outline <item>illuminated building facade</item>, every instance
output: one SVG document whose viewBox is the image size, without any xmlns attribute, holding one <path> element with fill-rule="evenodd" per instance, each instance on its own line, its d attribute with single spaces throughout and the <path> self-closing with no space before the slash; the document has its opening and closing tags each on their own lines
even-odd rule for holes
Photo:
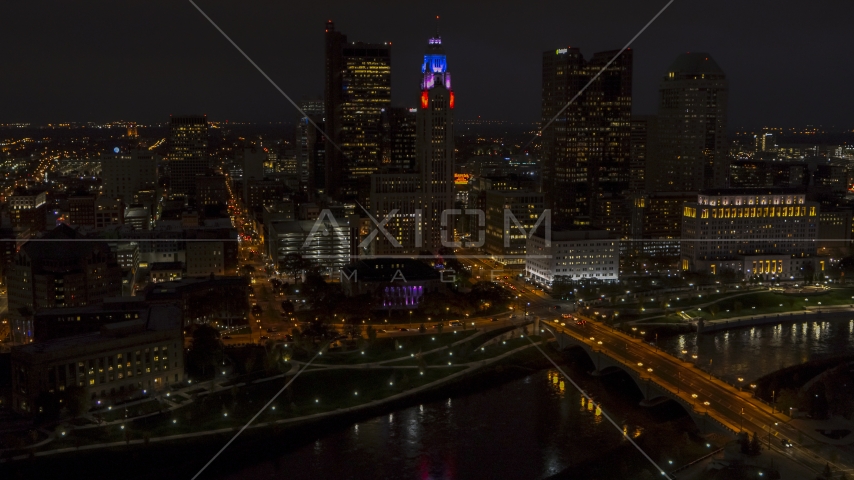
<svg viewBox="0 0 854 480">
<path fill-rule="evenodd" d="M 615 282 L 619 280 L 619 243 L 605 230 L 582 228 L 562 228 L 549 231 L 542 227 L 527 240 L 526 263 L 526 276 L 539 285 L 549 288 L 557 281 L 581 282 L 593 281 Z"/>
<path fill-rule="evenodd" d="M 726 129 L 728 86 L 724 73 L 708 53 L 694 52 L 679 55 L 670 67 L 660 84 L 660 95 L 655 134 L 651 137 L 647 151 L 647 192 L 697 191 L 706 188 L 722 187 L 726 184 L 727 166 L 727 152 Z"/>
<path fill-rule="evenodd" d="M 718 274 L 727 269 L 746 276 L 761 275 L 768 278 L 782 278 L 799 277 L 804 263 L 816 255 L 819 226 L 819 203 L 806 200 L 806 195 L 794 189 L 720 189 L 700 192 L 697 202 L 686 203 L 683 208 L 681 255 L 683 270 Z"/>
<path fill-rule="evenodd" d="M 372 241 L 369 252 L 375 255 L 394 255 L 417 254 L 416 225 L 419 218 L 417 210 L 421 202 L 421 176 L 416 173 L 406 173 L 402 171 L 389 171 L 371 175 L 370 212 L 380 222 L 389 217 L 388 221 L 384 226 L 385 230 L 394 237 L 398 245 L 393 243 L 381 233 L 377 234 Z"/>
<path fill-rule="evenodd" d="M 455 96 L 451 83 L 451 75 L 447 68 L 447 61 L 441 38 L 438 34 L 429 41 L 422 65 L 422 78 L 420 99 L 416 117 L 416 157 L 422 184 L 422 198 L 423 220 L 422 226 L 423 250 L 435 252 L 441 247 L 443 234 L 448 242 L 453 241 L 452 218 L 443 219 L 443 212 L 454 207 L 454 118 Z M 442 223 L 447 223 L 447 230 L 443 230 Z"/>
<path fill-rule="evenodd" d="M 334 22 L 329 21 L 326 25 L 325 37 L 326 41 L 326 99 L 326 130 L 340 149 L 328 144 L 325 150 L 327 154 L 326 183 L 327 193 L 338 199 L 358 198 L 361 189 L 367 194 L 368 176 L 376 172 L 380 165 L 381 153 L 381 132 L 382 112 L 391 105 L 391 44 L 376 44 L 356 42 L 348 43 L 346 35 L 335 30 Z"/>
<path fill-rule="evenodd" d="M 619 194 L 628 189 L 630 184 L 631 146 L 632 66 L 633 52 L 628 48 L 574 101 L 568 104 L 579 92 L 618 52 L 614 51 L 596 53 L 586 61 L 578 48 L 561 48 L 543 53 L 542 76 L 542 124 L 547 127 L 542 131 L 543 183 L 547 206 L 551 209 L 556 224 L 571 224 L 574 217 L 581 216 L 590 217 L 593 224 L 598 224 L 597 211 L 593 204 L 608 193 Z"/>
<path fill-rule="evenodd" d="M 525 263 L 525 256 L 528 234 L 534 227 L 543 215 L 544 207 L 544 194 L 528 190 L 511 190 L 507 191 L 491 190 L 486 192 L 485 209 L 485 228 L 484 249 L 491 257 L 511 268 L 521 268 Z M 518 228 L 510 216 L 521 225 L 524 230 Z M 472 242 L 477 242 L 478 238 L 473 238 Z M 510 215 L 505 218 L 505 211 Z"/>
</svg>

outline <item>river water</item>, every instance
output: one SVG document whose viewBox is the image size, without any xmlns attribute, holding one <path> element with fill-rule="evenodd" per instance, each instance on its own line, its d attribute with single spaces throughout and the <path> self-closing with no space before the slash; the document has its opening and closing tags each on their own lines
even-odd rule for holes
<svg viewBox="0 0 854 480">
<path fill-rule="evenodd" d="M 414 406 L 364 421 L 324 436 L 269 461 L 249 466 L 229 474 L 227 478 L 350 479 L 487 479 L 518 478 L 533 479 L 551 476 L 617 447 L 624 442 L 619 431 L 603 417 L 601 410 L 588 402 L 554 370 L 542 370 L 482 392 Z M 640 434 L 640 427 L 624 425 L 631 434 Z"/>
<path fill-rule="evenodd" d="M 668 338 L 660 342 L 663 349 L 682 358 L 682 351 L 687 350 L 686 358 L 694 362 L 692 355 L 697 355 L 696 363 L 706 371 L 711 363 L 712 373 L 732 383 L 737 383 L 740 376 L 746 383 L 784 367 L 802 363 L 815 358 L 854 353 L 854 315 L 850 314 L 833 314 L 834 320 L 824 320 L 751 327 L 700 335 L 692 333 Z"/>
<path fill-rule="evenodd" d="M 353 479 L 397 478 L 410 479 L 544 478 L 570 470 L 572 466 L 590 460 L 609 462 L 609 452 L 624 442 L 616 428 L 605 419 L 598 408 L 583 402 L 581 395 L 554 370 L 541 370 L 519 379 L 475 393 L 413 406 L 334 430 L 284 451 L 275 458 L 243 466 L 226 474 L 224 478 Z M 704 335 L 688 334 L 671 337 L 661 342 L 661 347 L 680 356 L 682 349 L 699 356 L 697 362 L 706 368 L 711 358 L 713 372 L 733 382 L 740 376 L 747 382 L 780 368 L 817 357 L 854 352 L 854 320 L 836 320 L 756 327 Z M 635 405 L 605 405 L 624 413 Z M 640 432 L 640 426 L 622 425 L 630 432 Z"/>
</svg>

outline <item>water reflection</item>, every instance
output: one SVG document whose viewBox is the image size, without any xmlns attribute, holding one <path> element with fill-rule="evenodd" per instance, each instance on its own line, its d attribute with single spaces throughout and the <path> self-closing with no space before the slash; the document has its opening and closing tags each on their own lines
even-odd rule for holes
<svg viewBox="0 0 854 480">
<path fill-rule="evenodd" d="M 229 478 L 248 478 L 276 476 L 274 466 L 286 472 L 289 479 L 329 478 L 351 479 L 372 478 L 414 478 L 428 480 L 442 480 L 476 478 L 507 478 L 510 471 L 514 478 L 545 478 L 591 458 L 598 458 L 630 437 L 636 438 L 644 432 L 639 426 L 622 424 L 624 436 L 605 420 L 601 406 L 595 399 L 590 401 L 569 385 L 557 370 L 546 370 L 479 393 L 418 405 L 363 421 L 281 454 L 279 458 L 261 464 L 251 465 L 231 474 Z"/>
<path fill-rule="evenodd" d="M 694 333 L 676 336 L 661 341 L 662 347 L 676 356 L 691 359 L 691 355 L 697 354 L 696 363 L 707 370 L 711 360 L 713 373 L 735 383 L 738 377 L 752 380 L 775 370 L 815 358 L 854 353 L 854 320 L 841 316 L 838 320 L 828 320 L 760 326 L 701 335 Z M 687 357 L 681 354 L 682 350 L 688 350 Z"/>
</svg>

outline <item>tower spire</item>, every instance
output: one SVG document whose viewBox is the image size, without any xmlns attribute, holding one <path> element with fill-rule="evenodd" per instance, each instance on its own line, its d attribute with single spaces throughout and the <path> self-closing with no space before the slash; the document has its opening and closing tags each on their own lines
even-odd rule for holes
<svg viewBox="0 0 854 480">
<path fill-rule="evenodd" d="M 439 15 L 436 15 L 436 32 L 435 37 L 438 38 L 439 38 L 439 19 L 440 19 Z"/>
</svg>

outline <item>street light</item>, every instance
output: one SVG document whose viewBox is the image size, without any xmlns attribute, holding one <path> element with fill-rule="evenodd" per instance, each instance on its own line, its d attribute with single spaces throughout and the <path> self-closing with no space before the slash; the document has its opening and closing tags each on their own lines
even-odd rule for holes
<svg viewBox="0 0 854 480">
<path fill-rule="evenodd" d="M 411 330 L 412 326 L 412 310 L 410 310 L 409 313 L 409 327 Z"/>
</svg>

